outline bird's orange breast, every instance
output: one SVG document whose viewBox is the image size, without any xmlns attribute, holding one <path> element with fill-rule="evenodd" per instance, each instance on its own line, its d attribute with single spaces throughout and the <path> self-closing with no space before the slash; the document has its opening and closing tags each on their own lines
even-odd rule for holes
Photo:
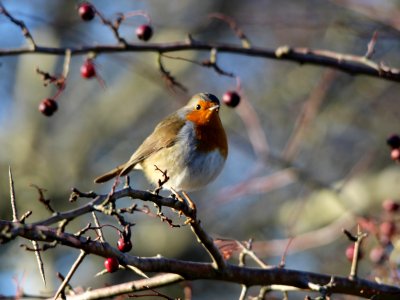
<svg viewBox="0 0 400 300">
<path fill-rule="evenodd" d="M 218 149 L 223 157 L 227 157 L 228 150 L 227 139 L 225 131 L 223 127 L 217 111 L 215 110 L 203 110 L 201 111 L 192 111 L 186 116 L 187 120 L 188 120 L 194 123 L 195 135 L 198 142 L 197 148 L 200 152 L 204 152 L 206 153 Z"/>
</svg>

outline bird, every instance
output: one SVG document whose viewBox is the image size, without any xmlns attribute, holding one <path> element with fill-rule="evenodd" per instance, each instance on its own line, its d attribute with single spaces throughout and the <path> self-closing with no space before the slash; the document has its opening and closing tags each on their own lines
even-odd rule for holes
<svg viewBox="0 0 400 300">
<path fill-rule="evenodd" d="M 131 156 L 129 160 L 95 179 L 94 183 L 103 183 L 115 177 L 125 176 L 134 169 L 141 169 L 150 183 L 157 185 L 162 177 L 161 170 L 170 178 L 161 187 L 174 191 L 191 191 L 200 189 L 210 183 L 220 174 L 228 155 L 228 143 L 226 134 L 219 115 L 220 101 L 215 95 L 208 93 L 199 93 L 190 98 L 187 104 L 161 121 Z"/>
</svg>

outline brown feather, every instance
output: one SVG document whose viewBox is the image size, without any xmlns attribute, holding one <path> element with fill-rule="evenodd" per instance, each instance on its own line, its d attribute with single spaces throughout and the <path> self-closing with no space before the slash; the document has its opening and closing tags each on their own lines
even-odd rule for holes
<svg viewBox="0 0 400 300">
<path fill-rule="evenodd" d="M 175 112 L 167 117 L 157 125 L 153 132 L 148 136 L 127 162 L 100 176 L 95 179 L 95 183 L 103 183 L 117 176 L 125 176 L 138 164 L 156 152 L 160 151 L 161 149 L 170 147 L 175 144 L 179 132 L 186 122 L 181 118 L 177 112 Z"/>
<path fill-rule="evenodd" d="M 94 182 L 97 183 L 102 183 L 106 182 L 115 177 L 119 175 L 121 171 L 124 167 L 126 165 L 120 165 L 112 170 L 94 179 Z"/>
</svg>

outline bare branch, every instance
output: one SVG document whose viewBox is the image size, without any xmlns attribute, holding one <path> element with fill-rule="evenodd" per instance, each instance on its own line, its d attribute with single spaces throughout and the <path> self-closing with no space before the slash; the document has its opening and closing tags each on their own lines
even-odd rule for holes
<svg viewBox="0 0 400 300">
<path fill-rule="evenodd" d="M 86 253 L 85 252 L 81 250 L 80 254 L 72 266 L 70 270 L 55 294 L 53 298 L 53 300 L 56 300 L 60 294 L 64 291 L 65 287 L 67 286 L 73 275 L 78 268 L 79 266 L 82 262 L 86 255 Z"/>
<path fill-rule="evenodd" d="M 3 5 L 4 4 L 0 3 L 0 13 L 1 13 L 6 16 L 9 20 L 20 28 L 29 46 L 29 50 L 30 49 L 34 51 L 36 49 L 36 45 L 32 36 L 30 32 L 23 21 L 17 19 L 12 16 L 6 9 Z"/>
<path fill-rule="evenodd" d="M 301 47 L 296 47 L 292 48 L 284 46 L 273 49 L 256 47 L 248 48 L 232 44 L 214 43 L 209 43 L 197 41 L 183 41 L 170 43 L 137 44 L 129 43 L 125 45 L 90 45 L 79 47 L 70 47 L 71 55 L 86 55 L 91 52 L 100 53 L 133 52 L 147 52 L 164 53 L 186 51 L 210 51 L 214 48 L 220 53 L 228 53 L 258 57 L 296 62 L 302 64 L 308 64 L 337 69 L 352 75 L 366 75 L 391 81 L 400 82 L 400 69 L 381 65 L 369 60 L 362 56 L 341 53 L 327 50 L 313 49 Z M 9 56 L 29 54 L 65 55 L 66 48 L 56 47 L 36 46 L 35 50 L 27 47 L 0 50 L 0 56 Z"/>
<path fill-rule="evenodd" d="M 241 41 L 244 48 L 251 48 L 251 44 L 247 37 L 241 29 L 237 24 L 235 20 L 231 17 L 220 13 L 214 13 L 209 15 L 210 18 L 215 18 L 225 22 L 233 30 L 235 34 Z"/>
<path fill-rule="evenodd" d="M 274 284 L 291 286 L 303 289 L 309 289 L 309 283 L 324 285 L 330 282 L 331 276 L 320 274 L 287 269 L 275 268 L 265 269 L 241 267 L 227 264 L 225 268 L 216 270 L 212 263 L 202 263 L 155 257 L 151 258 L 145 258 L 124 254 L 109 245 L 79 237 L 66 233 L 59 233 L 55 230 L 45 226 L 19 225 L 9 221 L 0 221 L 0 231 L 2 235 L 6 233 L 12 236 L 19 236 L 30 239 L 49 241 L 58 240 L 61 244 L 82 250 L 86 252 L 104 257 L 116 257 L 123 265 L 133 265 L 144 272 L 165 272 L 177 274 L 188 280 L 211 279 L 238 283 L 248 285 L 269 285 Z M 400 288 L 357 278 L 352 280 L 344 277 L 335 277 L 335 285 L 331 289 L 331 293 L 344 293 L 370 299 L 373 295 L 375 300 L 396 300 L 400 295 Z"/>
<path fill-rule="evenodd" d="M 139 291 L 146 290 L 171 284 L 179 282 L 184 280 L 184 278 L 177 274 L 162 274 L 146 279 L 142 279 L 106 287 L 92 290 L 84 292 L 84 293 L 72 296 L 68 296 L 68 300 L 76 300 L 99 299 L 108 298 Z"/>
</svg>

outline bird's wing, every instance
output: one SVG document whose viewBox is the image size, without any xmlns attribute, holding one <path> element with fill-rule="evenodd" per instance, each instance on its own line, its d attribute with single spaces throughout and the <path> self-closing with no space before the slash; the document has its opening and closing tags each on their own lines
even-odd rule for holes
<svg viewBox="0 0 400 300">
<path fill-rule="evenodd" d="M 127 163 L 125 163 L 123 168 L 118 175 L 123 176 L 127 174 L 139 163 L 154 153 L 159 151 L 164 148 L 172 147 L 176 142 L 178 134 L 181 129 L 184 125 L 185 121 L 175 113 L 169 116 L 156 126 L 152 134 L 147 137 L 142 144 L 131 157 Z"/>
<path fill-rule="evenodd" d="M 139 163 L 159 150 L 173 146 L 175 143 L 179 132 L 186 122 L 175 113 L 167 117 L 160 123 L 156 127 L 152 133 L 146 138 L 142 144 L 126 163 L 120 165 L 108 172 L 96 178 L 94 183 L 103 183 L 117 176 L 122 176 L 126 175 Z"/>
</svg>

